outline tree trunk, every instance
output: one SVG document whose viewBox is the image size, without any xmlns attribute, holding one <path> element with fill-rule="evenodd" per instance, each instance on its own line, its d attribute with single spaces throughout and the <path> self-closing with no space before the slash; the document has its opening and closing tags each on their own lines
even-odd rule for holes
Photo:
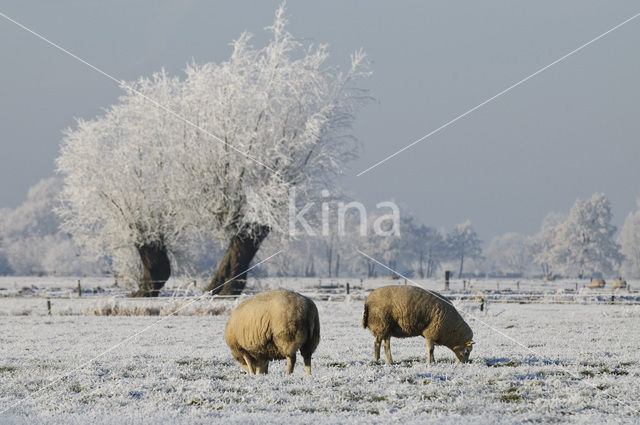
<svg viewBox="0 0 640 425">
<path fill-rule="evenodd" d="M 142 278 L 139 285 L 139 289 L 131 295 L 138 297 L 157 297 L 159 292 L 171 275 L 171 267 L 166 247 L 162 244 L 153 243 L 144 245 L 137 247 L 144 269 Z"/>
<path fill-rule="evenodd" d="M 270 230 L 268 226 L 252 225 L 248 225 L 231 238 L 228 248 L 223 258 L 219 264 L 212 280 L 207 289 L 213 295 L 217 294 L 222 295 L 240 295 L 246 286 L 247 272 L 250 264 Z"/>
<path fill-rule="evenodd" d="M 428 260 L 427 264 L 428 264 L 427 272 L 427 276 L 426 277 L 430 279 L 431 278 L 435 275 L 436 271 L 436 263 L 431 254 L 429 254 Z"/>
<path fill-rule="evenodd" d="M 370 278 L 375 278 L 376 276 L 376 265 L 372 262 L 369 260 L 367 260 L 367 277 Z"/>
<path fill-rule="evenodd" d="M 336 256 L 336 262 L 335 266 L 334 275 L 336 278 L 339 277 L 340 258 L 340 256 L 338 253 Z"/>
<path fill-rule="evenodd" d="M 305 268 L 305 274 L 304 272 L 305 277 L 314 277 L 315 275 L 314 264 L 314 260 L 312 256 L 309 262 L 308 262 L 306 267 Z"/>
<path fill-rule="evenodd" d="M 462 276 L 464 260 L 464 254 L 462 254 L 460 258 L 460 266 L 458 276 L 459 280 Z"/>
<path fill-rule="evenodd" d="M 430 248 L 427 254 L 426 259 L 427 268 L 426 273 L 426 278 L 429 279 L 432 277 L 433 273 L 434 264 L 433 263 L 433 255 Z"/>
</svg>

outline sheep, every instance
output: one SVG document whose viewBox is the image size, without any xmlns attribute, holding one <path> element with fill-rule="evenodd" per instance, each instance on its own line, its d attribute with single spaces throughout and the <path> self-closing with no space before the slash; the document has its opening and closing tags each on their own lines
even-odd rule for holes
<svg viewBox="0 0 640 425">
<path fill-rule="evenodd" d="M 380 343 L 384 341 L 386 363 L 391 365 L 392 359 L 390 349 L 390 337 L 402 338 L 422 335 L 425 339 L 428 352 L 428 363 L 434 362 L 434 346 L 439 345 L 445 346 L 453 351 L 458 362 L 467 362 L 473 346 L 473 332 L 457 311 L 446 298 L 432 291 L 427 291 L 415 286 L 396 285 L 382 287 L 375 290 L 368 296 L 364 306 L 363 323 L 364 329 L 369 328 L 374 337 L 374 359 L 378 362 L 380 354 Z"/>
<path fill-rule="evenodd" d="M 604 288 L 606 284 L 605 280 L 603 279 L 592 279 L 590 283 L 589 288 L 592 289 Z"/>
<path fill-rule="evenodd" d="M 286 290 L 275 290 L 259 294 L 242 302 L 231 314 L 225 329 L 225 339 L 235 360 L 251 375 L 268 373 L 268 363 L 272 360 L 287 359 L 286 375 L 292 374 L 296 361 L 296 353 L 299 349 L 303 357 L 307 375 L 311 375 L 311 357 L 320 340 L 320 328 L 318 311 L 313 301 L 295 292 Z"/>
<path fill-rule="evenodd" d="M 612 283 L 611 290 L 614 291 L 618 289 L 623 289 L 627 287 L 627 283 L 625 280 L 619 279 Z"/>
</svg>

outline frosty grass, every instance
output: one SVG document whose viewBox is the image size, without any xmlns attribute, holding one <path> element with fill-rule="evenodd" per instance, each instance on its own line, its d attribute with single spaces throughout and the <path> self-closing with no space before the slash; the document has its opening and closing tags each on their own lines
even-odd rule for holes
<svg viewBox="0 0 640 425">
<path fill-rule="evenodd" d="M 312 377 L 305 377 L 300 355 L 293 375 L 285 378 L 285 361 L 272 362 L 267 376 L 248 377 L 234 361 L 224 341 L 224 326 L 235 301 L 226 300 L 216 316 L 205 312 L 168 317 L 149 330 L 78 370 L 74 369 L 164 316 L 94 316 L 90 304 L 114 302 L 95 298 L 76 312 L 70 307 L 48 315 L 44 309 L 44 298 L 0 297 L 0 411 L 0 423 L 84 423 L 107 424 L 132 423 L 292 422 L 457 423 L 640 423 L 640 343 L 640 304 L 609 304 L 600 299 L 562 304 L 488 302 L 483 312 L 474 298 L 456 301 L 457 308 L 482 320 L 486 325 L 464 315 L 474 331 L 475 344 L 471 364 L 455 364 L 453 353 L 443 347 L 436 347 L 437 364 L 427 364 L 423 338 L 392 339 L 391 346 L 395 364 L 391 366 L 373 362 L 373 336 L 360 325 L 365 291 L 353 291 L 351 296 L 316 297 L 321 320 L 321 342 L 312 359 Z M 488 324 L 532 349 L 535 355 L 488 328 Z M 65 378 L 46 388 L 49 383 L 67 374 Z M 53 304 L 64 303 L 53 298 Z"/>
</svg>

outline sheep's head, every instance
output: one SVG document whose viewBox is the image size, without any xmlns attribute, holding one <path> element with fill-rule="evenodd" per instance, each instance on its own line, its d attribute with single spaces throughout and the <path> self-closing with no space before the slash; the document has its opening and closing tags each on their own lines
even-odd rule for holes
<svg viewBox="0 0 640 425">
<path fill-rule="evenodd" d="M 453 351 L 456 357 L 458 362 L 465 363 L 469 361 L 469 357 L 475 343 L 474 341 L 468 341 L 463 344 L 455 346 L 453 347 Z"/>
</svg>

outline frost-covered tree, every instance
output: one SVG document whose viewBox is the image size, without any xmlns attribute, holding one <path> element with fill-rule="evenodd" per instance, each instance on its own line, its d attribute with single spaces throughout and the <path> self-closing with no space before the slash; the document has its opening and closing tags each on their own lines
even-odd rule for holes
<svg viewBox="0 0 640 425">
<path fill-rule="evenodd" d="M 26 200 L 14 210 L 6 210 L 0 222 L 0 231 L 2 242 L 2 250 L 7 262 L 7 272 L 23 275 L 41 275 L 46 273 L 42 261 L 53 247 L 50 240 L 45 243 L 45 238 L 58 232 L 58 220 L 52 210 L 59 192 L 60 181 L 52 178 L 43 180 L 30 188 Z"/>
<path fill-rule="evenodd" d="M 181 87 L 178 79 L 172 78 L 162 72 L 124 87 L 127 91 L 117 104 L 107 109 L 104 115 L 89 121 L 79 120 L 75 129 L 66 131 L 57 163 L 59 172 L 64 176 L 63 204 L 59 211 L 63 220 L 63 229 L 71 234 L 78 243 L 97 257 L 107 255 L 113 258 L 116 270 L 123 275 L 140 275 L 139 288 L 135 295 L 155 297 L 171 274 L 170 254 L 188 227 L 184 212 L 186 208 L 184 193 L 188 188 L 179 179 L 175 151 L 183 140 L 183 122 L 138 94 L 141 93 L 170 109 L 176 109 L 181 100 Z M 129 89 L 132 85 L 138 93 Z"/>
<path fill-rule="evenodd" d="M 625 276 L 632 277 L 640 277 L 640 199 L 637 202 L 637 209 L 629 214 L 626 218 L 619 235 L 618 241 L 621 246 L 621 250 L 625 258 L 623 265 L 623 269 Z"/>
<path fill-rule="evenodd" d="M 408 239 L 407 255 L 411 255 L 413 272 L 419 279 L 432 278 L 435 274 L 441 262 L 446 259 L 447 249 L 445 241 L 445 236 L 442 231 L 420 224 L 420 225 L 412 223 L 408 228 L 403 230 L 402 235 Z"/>
<path fill-rule="evenodd" d="M 42 237 L 56 233 L 59 229 L 60 222 L 53 210 L 55 206 L 59 203 L 59 197 L 61 189 L 61 180 L 57 178 L 48 178 L 40 181 L 31 187 L 27 194 L 27 199 L 14 210 L 6 210 L 2 218 L 1 230 L 3 235 L 8 238 L 17 238 L 29 235 Z"/>
<path fill-rule="evenodd" d="M 340 273 L 341 259 L 344 260 L 344 256 L 351 247 L 349 239 L 354 235 L 353 226 L 355 225 L 356 215 L 352 209 L 345 209 L 345 200 L 343 195 L 337 196 L 329 197 L 329 191 L 322 192 L 326 197 L 316 211 L 309 211 L 317 213 L 311 217 L 310 222 L 315 226 L 316 230 L 311 229 L 315 235 L 311 238 L 316 242 L 315 248 L 318 252 L 318 260 L 319 258 L 318 270 L 321 275 L 329 277 L 338 277 Z"/>
<path fill-rule="evenodd" d="M 298 203 L 321 198 L 319 188 L 331 188 L 336 175 L 340 174 L 345 163 L 356 156 L 357 145 L 350 132 L 355 110 L 366 98 L 363 91 L 353 86 L 356 81 L 367 74 L 363 53 L 357 51 L 352 57 L 351 67 L 344 73 L 325 65 L 328 55 L 327 46 L 303 47 L 285 28 L 284 8 L 280 6 L 270 30 L 273 37 L 264 48 L 254 48 L 247 33 L 242 34 L 233 44 L 233 51 L 229 60 L 218 64 L 192 65 L 188 67 L 184 88 L 184 113 L 207 133 L 192 127 L 184 128 L 186 144 L 180 162 L 190 165 L 183 168 L 185 180 L 191 182 L 192 206 L 200 227 L 209 232 L 213 239 L 228 239 L 228 248 L 208 288 L 215 293 L 236 294 L 241 292 L 246 282 L 246 271 L 264 239 L 270 234 L 272 238 L 288 238 L 290 196 L 293 188 Z"/>
<path fill-rule="evenodd" d="M 352 233 L 357 241 L 357 248 L 371 257 L 379 260 L 393 270 L 401 272 L 402 262 L 406 251 L 408 238 L 406 238 L 404 233 L 410 220 L 407 216 L 401 216 L 396 205 L 384 203 L 384 207 L 368 212 L 366 219 L 365 232 L 361 233 L 357 228 L 352 229 Z M 394 279 L 397 275 L 385 269 L 381 269 L 371 260 L 365 257 L 361 257 L 360 261 L 365 264 L 367 277 L 377 277 L 377 270 L 382 270 Z"/>
<path fill-rule="evenodd" d="M 557 232 L 557 227 L 567 219 L 567 215 L 562 213 L 552 212 L 547 214 L 543 220 L 540 231 L 528 241 L 529 248 L 533 254 L 533 261 L 540 266 L 543 276 L 551 276 L 553 273 L 553 261 L 552 250 L 554 243 L 554 239 Z"/>
<path fill-rule="evenodd" d="M 459 262 L 459 266 L 458 277 L 461 278 L 463 271 L 464 263 L 466 259 L 476 259 L 481 258 L 482 254 L 481 240 L 478 237 L 471 224 L 470 220 L 466 220 L 466 221 L 458 225 L 450 232 L 446 235 L 446 241 L 450 259 Z"/>
<path fill-rule="evenodd" d="M 8 261 L 6 253 L 5 228 L 4 224 L 7 216 L 10 214 L 10 209 L 6 208 L 2 208 L 0 211 L 0 275 L 7 275 L 12 273 L 12 271 Z"/>
<path fill-rule="evenodd" d="M 6 231 L 6 227 L 5 223 L 7 218 L 10 214 L 11 210 L 7 208 L 2 208 L 4 209 L 0 209 L 0 275 L 9 275 L 13 273 L 7 255 L 7 249 L 9 242 L 7 238 Z"/>
<path fill-rule="evenodd" d="M 504 274 L 524 275 L 532 260 L 532 254 L 528 238 L 520 234 L 511 232 L 503 235 L 496 236 L 492 239 L 486 252 L 486 266 L 493 272 Z"/>
<path fill-rule="evenodd" d="M 551 252 L 552 264 L 564 275 L 577 274 L 580 278 L 597 273 L 612 275 L 623 259 L 620 249 L 614 238 L 616 227 L 611 223 L 612 217 L 610 202 L 602 193 L 596 193 L 589 199 L 578 199 L 572 208 L 566 221 L 554 228 L 555 235 Z"/>
<path fill-rule="evenodd" d="M 53 209 L 60 203 L 59 198 L 62 185 L 60 178 L 50 178 L 42 180 L 30 188 L 26 200 L 13 210 L 5 210 L 0 219 L 0 256 L 5 258 L 4 265 L 0 259 L 0 273 L 4 274 L 11 273 L 22 275 L 61 275 L 96 274 L 102 271 L 99 264 L 89 262 L 82 256 L 79 248 L 71 239 L 69 235 L 59 229 L 60 221 Z"/>
<path fill-rule="evenodd" d="M 9 275 L 13 273 L 13 271 L 10 266 L 9 263 L 8 259 L 5 252 L 3 252 L 2 246 L 2 241 L 0 241 L 0 275 Z"/>
</svg>

